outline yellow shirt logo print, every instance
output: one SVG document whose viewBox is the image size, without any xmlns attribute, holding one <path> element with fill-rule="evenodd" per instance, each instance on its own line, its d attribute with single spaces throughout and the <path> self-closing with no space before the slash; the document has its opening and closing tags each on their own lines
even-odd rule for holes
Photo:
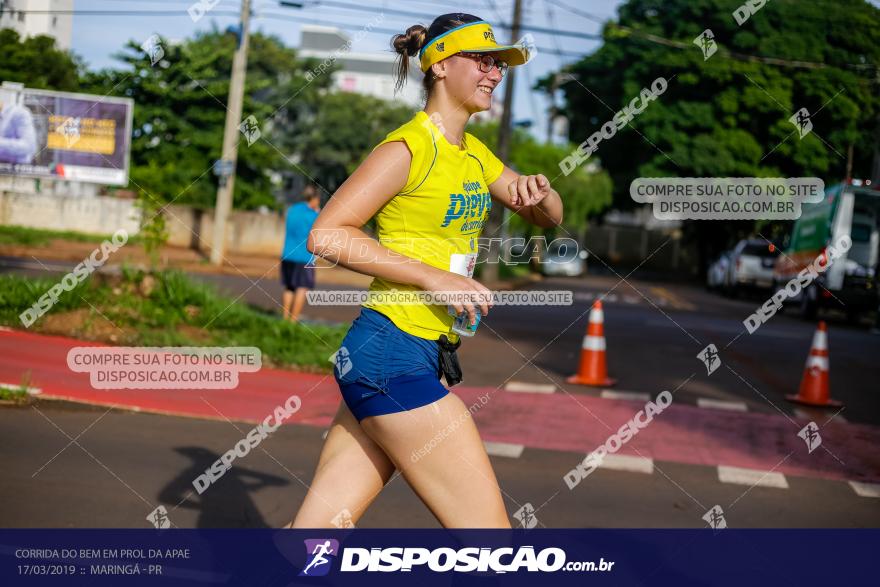
<svg viewBox="0 0 880 587">
<path fill-rule="evenodd" d="M 448 227 L 453 220 L 463 219 L 476 219 L 464 222 L 461 227 L 462 232 L 477 230 L 483 226 L 483 218 L 491 208 L 491 197 L 489 192 L 483 193 L 471 194 L 449 194 L 449 205 L 443 220 L 441 227 Z"/>
</svg>

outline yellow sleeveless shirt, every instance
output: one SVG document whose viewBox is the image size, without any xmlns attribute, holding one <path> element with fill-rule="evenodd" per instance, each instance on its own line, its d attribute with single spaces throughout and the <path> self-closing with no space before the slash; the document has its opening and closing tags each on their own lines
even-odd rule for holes
<svg viewBox="0 0 880 587">
<path fill-rule="evenodd" d="M 471 134 L 465 133 L 461 147 L 450 144 L 425 111 L 418 111 L 411 120 L 389 134 L 377 147 L 392 141 L 404 141 L 413 155 L 406 186 L 375 214 L 378 242 L 389 249 L 446 271 L 472 276 L 479 244 L 478 239 L 487 220 L 492 203 L 488 187 L 503 173 L 504 165 L 484 144 Z M 452 332 L 453 317 L 449 315 L 445 305 L 380 303 L 369 301 L 362 304 L 385 315 L 400 329 L 418 337 L 435 340 L 443 333 L 454 343 L 459 336 Z M 369 289 L 371 293 L 420 291 L 418 287 L 374 277 Z"/>
</svg>

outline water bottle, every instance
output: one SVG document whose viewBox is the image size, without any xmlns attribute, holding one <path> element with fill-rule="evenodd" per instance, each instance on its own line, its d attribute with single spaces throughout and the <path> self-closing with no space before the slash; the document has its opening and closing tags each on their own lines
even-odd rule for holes
<svg viewBox="0 0 880 587">
<path fill-rule="evenodd" d="M 473 337 L 481 319 L 481 312 L 479 306 L 475 306 L 475 324 L 471 327 L 467 312 L 463 311 L 461 314 L 457 314 L 453 306 L 449 305 L 447 307 L 449 315 L 456 317 L 451 330 L 461 336 Z M 473 275 L 474 269 L 477 257 L 476 253 L 466 253 L 464 254 L 452 254 L 450 258 L 450 271 L 471 278 Z"/>
<path fill-rule="evenodd" d="M 475 321 L 474 325 L 470 325 L 470 321 L 467 311 L 462 311 L 462 314 L 457 314 L 454 307 L 450 305 L 448 307 L 448 313 L 455 318 L 451 330 L 461 336 L 465 336 L 469 337 L 474 336 L 476 330 L 480 323 L 481 317 L 481 311 L 479 306 L 475 306 Z"/>
</svg>

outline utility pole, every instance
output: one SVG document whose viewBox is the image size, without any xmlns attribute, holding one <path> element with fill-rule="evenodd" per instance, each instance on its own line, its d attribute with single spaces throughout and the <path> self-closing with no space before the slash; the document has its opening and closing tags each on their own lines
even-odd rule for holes
<svg viewBox="0 0 880 587">
<path fill-rule="evenodd" d="M 878 113 L 875 129 L 874 138 L 874 148 L 870 173 L 871 185 L 876 189 L 880 183 L 880 113 Z M 880 88 L 880 67 L 875 70 L 875 91 Z M 878 329 L 880 329 L 880 310 L 878 310 L 877 320 L 876 324 Z"/>
<path fill-rule="evenodd" d="M 880 115 L 878 115 L 875 131 L 874 142 L 874 148 L 871 172 L 871 185 L 875 187 L 880 185 Z M 878 324 L 880 324 L 880 314 L 878 314 Z"/>
<path fill-rule="evenodd" d="M 550 106 L 548 110 L 547 134 L 546 141 L 547 144 L 552 144 L 553 138 L 553 128 L 555 117 L 557 116 L 558 112 L 556 105 L 556 94 L 558 87 L 559 75 L 558 73 L 553 75 L 548 93 L 549 94 Z"/>
<path fill-rule="evenodd" d="M 215 209 L 212 244 L 210 258 L 212 264 L 221 266 L 224 255 L 225 237 L 227 221 L 232 205 L 240 126 L 243 106 L 243 96 L 245 83 L 249 34 L 250 0 L 242 0 L 238 43 L 233 60 L 220 166 L 220 177 Z"/>
<path fill-rule="evenodd" d="M 508 77 L 506 81 L 502 116 L 499 130 L 498 145 L 498 156 L 502 161 L 507 160 L 509 156 L 512 115 L 512 106 L 514 90 L 514 86 L 515 68 L 509 68 L 507 74 Z M 516 43 L 520 34 L 521 18 L 521 0 L 515 0 L 514 5 L 514 11 L 511 32 L 511 44 Z"/>
<path fill-rule="evenodd" d="M 854 146 L 851 142 L 848 147 L 847 156 L 846 166 L 845 181 L 848 185 L 851 182 L 852 178 L 853 156 Z"/>
<path fill-rule="evenodd" d="M 515 67 L 511 67 L 507 69 L 502 116 L 500 123 L 498 139 L 497 156 L 506 164 L 509 158 L 511 134 L 512 109 L 514 90 Z M 492 206 L 486 227 L 490 237 L 500 229 L 502 242 L 506 240 L 507 230 L 507 222 L 510 212 L 505 206 Z M 514 45 L 519 39 L 521 22 L 522 4 L 521 0 L 515 0 L 510 43 Z M 498 262 L 489 262 L 485 264 L 481 276 L 483 280 L 490 283 L 498 280 Z M 499 259 L 500 248 L 497 242 L 491 238 L 489 242 L 488 261 Z"/>
</svg>

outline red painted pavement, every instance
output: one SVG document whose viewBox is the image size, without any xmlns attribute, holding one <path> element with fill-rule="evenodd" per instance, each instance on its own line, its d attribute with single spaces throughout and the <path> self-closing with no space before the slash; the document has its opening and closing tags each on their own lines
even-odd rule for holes
<svg viewBox="0 0 880 587">
<path fill-rule="evenodd" d="M 791 420 L 781 415 L 732 412 L 672 404 L 617 452 L 626 455 L 639 455 L 663 461 L 713 466 L 727 465 L 813 477 L 880 482 L 880 428 L 865 425 L 829 423 L 820 429 L 822 444 L 810 455 L 803 440 L 796 435 L 807 420 Z M 107 406 L 133 408 L 156 413 L 258 422 L 295 393 L 302 399 L 302 407 L 287 423 L 325 427 L 329 425 L 341 400 L 333 375 L 325 376 L 265 368 L 256 373 L 241 373 L 239 387 L 231 390 L 97 390 L 90 387 L 88 374 L 70 372 L 65 358 L 73 346 L 104 346 L 61 337 L 6 330 L 0 332 L 0 383 L 18 384 L 24 371 L 31 371 L 31 386 L 40 388 L 44 396 Z M 519 444 L 534 448 L 587 453 L 606 442 L 607 438 L 644 406 L 638 402 L 613 400 L 566 393 L 540 394 L 506 392 L 489 388 L 458 386 L 453 390 L 467 405 L 479 407 L 474 416 L 483 440 Z M 572 469 L 580 457 L 573 456 Z"/>
</svg>

